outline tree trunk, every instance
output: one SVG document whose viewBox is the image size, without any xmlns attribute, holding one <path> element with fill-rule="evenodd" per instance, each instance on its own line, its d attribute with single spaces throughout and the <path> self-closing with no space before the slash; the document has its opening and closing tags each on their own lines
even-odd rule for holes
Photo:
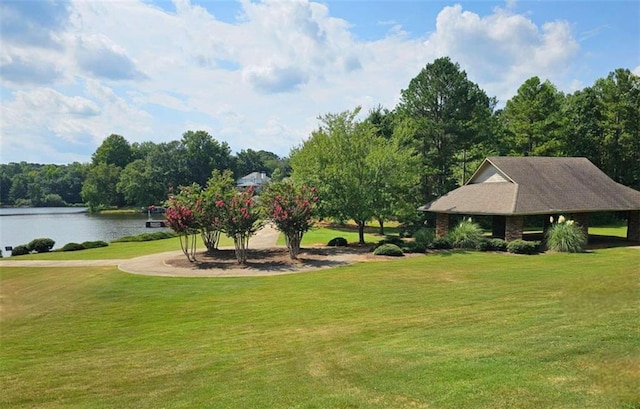
<svg viewBox="0 0 640 409">
<path fill-rule="evenodd" d="M 384 220 L 382 218 L 378 218 L 379 226 L 379 233 L 380 235 L 384 235 Z"/>
<path fill-rule="evenodd" d="M 365 244 L 364 235 L 364 229 L 366 222 L 364 221 L 358 221 L 359 237 L 359 244 L 363 245 Z"/>
</svg>

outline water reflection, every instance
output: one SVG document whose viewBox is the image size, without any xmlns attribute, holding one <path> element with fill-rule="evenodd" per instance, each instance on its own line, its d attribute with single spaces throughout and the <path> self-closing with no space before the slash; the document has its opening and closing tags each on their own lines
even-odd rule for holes
<svg viewBox="0 0 640 409">
<path fill-rule="evenodd" d="M 122 236 L 139 234 L 147 232 L 167 231 L 167 228 L 156 228 L 150 229 L 145 227 L 145 222 L 148 218 L 146 213 L 132 214 L 90 214 L 86 212 L 86 208 L 6 208 L 0 210 L 0 243 L 3 255 L 7 256 L 9 252 L 5 251 L 6 246 L 16 246 L 20 244 L 25 244 L 35 238 L 44 237 L 52 238 L 56 243 L 54 248 L 58 248 L 69 242 L 79 242 L 94 240 L 103 240 L 108 242 Z M 153 220 L 163 220 L 163 214 L 153 216 Z"/>
</svg>

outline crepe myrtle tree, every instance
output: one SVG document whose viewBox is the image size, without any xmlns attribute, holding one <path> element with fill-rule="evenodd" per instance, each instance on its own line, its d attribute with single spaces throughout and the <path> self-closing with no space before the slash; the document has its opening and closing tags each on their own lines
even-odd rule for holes
<svg viewBox="0 0 640 409">
<path fill-rule="evenodd" d="M 261 201 L 267 213 L 268 217 L 285 236 L 287 246 L 291 259 L 296 259 L 300 251 L 300 246 L 303 235 L 313 226 L 312 218 L 315 212 L 316 205 L 318 201 L 317 188 L 303 185 L 298 187 L 291 182 L 286 181 L 284 182 L 274 183 L 270 184 L 261 196 Z"/>
<path fill-rule="evenodd" d="M 195 260 L 197 233 L 199 229 L 196 213 L 200 211 L 199 207 L 202 205 L 201 200 L 195 197 L 194 193 L 199 187 L 196 185 L 186 187 L 182 187 L 178 193 L 171 196 L 165 203 L 166 210 L 165 215 L 166 221 L 170 228 L 178 234 L 182 251 L 190 262 L 194 262 Z"/>
<path fill-rule="evenodd" d="M 252 186 L 246 190 L 239 192 L 227 198 L 219 198 L 214 202 L 220 211 L 220 228 L 228 237 L 233 238 L 234 242 L 236 258 L 239 264 L 246 264 L 249 238 L 262 226 L 262 219 L 261 212 L 255 197 L 255 193 Z"/>
<path fill-rule="evenodd" d="M 200 229 L 200 233 L 203 241 L 209 253 L 211 253 L 218 249 L 219 240 L 224 228 L 224 208 L 217 205 L 218 200 L 227 201 L 236 194 L 235 183 L 232 172 L 228 170 L 221 172 L 217 170 L 213 170 L 212 174 L 207 183 L 206 188 L 199 190 L 198 195 L 201 203 L 200 210 L 196 215 Z"/>
</svg>

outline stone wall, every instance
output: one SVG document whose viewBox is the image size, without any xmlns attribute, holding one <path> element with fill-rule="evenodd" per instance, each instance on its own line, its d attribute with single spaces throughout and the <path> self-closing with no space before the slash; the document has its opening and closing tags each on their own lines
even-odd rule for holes
<svg viewBox="0 0 640 409">
<path fill-rule="evenodd" d="M 630 211 L 628 216 L 627 239 L 631 241 L 640 241 L 640 211 Z"/>
<path fill-rule="evenodd" d="M 445 237 L 448 233 L 449 227 L 449 215 L 447 214 L 442 213 L 438 213 L 436 219 L 436 237 L 439 238 Z"/>
<path fill-rule="evenodd" d="M 523 227 L 523 216 L 507 216 L 506 219 L 505 237 L 505 241 L 509 242 L 518 239 L 522 239 Z"/>
</svg>

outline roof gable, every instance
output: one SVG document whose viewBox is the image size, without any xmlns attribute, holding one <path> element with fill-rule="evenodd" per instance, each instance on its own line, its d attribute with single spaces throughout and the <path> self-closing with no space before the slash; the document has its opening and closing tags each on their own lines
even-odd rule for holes
<svg viewBox="0 0 640 409">
<path fill-rule="evenodd" d="M 467 184 L 490 183 L 513 182 L 508 176 L 487 159 L 486 158 L 476 171 L 471 177 L 467 183 Z"/>
</svg>

